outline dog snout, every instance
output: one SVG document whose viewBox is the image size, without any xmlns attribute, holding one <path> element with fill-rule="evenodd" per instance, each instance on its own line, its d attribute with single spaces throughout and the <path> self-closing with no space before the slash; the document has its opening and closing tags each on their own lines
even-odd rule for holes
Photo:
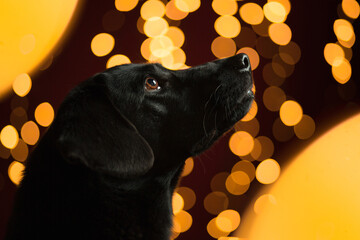
<svg viewBox="0 0 360 240">
<path fill-rule="evenodd" d="M 229 58 L 230 62 L 230 63 L 234 69 L 242 71 L 247 71 L 247 72 L 251 70 L 250 60 L 248 56 L 244 53 L 240 53 L 231 58 Z"/>
</svg>

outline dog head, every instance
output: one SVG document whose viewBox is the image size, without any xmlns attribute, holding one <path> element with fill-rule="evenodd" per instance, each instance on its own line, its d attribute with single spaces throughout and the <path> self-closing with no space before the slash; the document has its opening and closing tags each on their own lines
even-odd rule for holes
<svg viewBox="0 0 360 240">
<path fill-rule="evenodd" d="M 125 177 L 142 175 L 152 168 L 168 168 L 180 161 L 184 161 L 187 157 L 199 154 L 208 148 L 223 134 L 227 131 L 248 112 L 254 97 L 252 90 L 252 78 L 249 59 L 245 54 L 239 54 L 232 57 L 206 63 L 189 69 L 174 71 L 166 69 L 159 64 L 127 64 L 114 67 L 96 75 L 81 84 L 71 92 L 60 108 L 54 124 L 59 128 L 59 146 L 64 156 L 74 162 L 80 162 L 91 168 L 112 174 Z"/>
</svg>

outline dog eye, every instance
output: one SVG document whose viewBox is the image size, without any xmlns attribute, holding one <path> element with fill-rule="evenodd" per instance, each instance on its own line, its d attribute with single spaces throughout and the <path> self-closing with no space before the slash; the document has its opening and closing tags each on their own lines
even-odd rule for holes
<svg viewBox="0 0 360 240">
<path fill-rule="evenodd" d="M 145 86 L 146 90 L 150 91 L 159 90 L 162 88 L 159 85 L 158 81 L 156 79 L 152 78 L 148 77 L 150 78 L 146 78 L 145 82 Z"/>
</svg>

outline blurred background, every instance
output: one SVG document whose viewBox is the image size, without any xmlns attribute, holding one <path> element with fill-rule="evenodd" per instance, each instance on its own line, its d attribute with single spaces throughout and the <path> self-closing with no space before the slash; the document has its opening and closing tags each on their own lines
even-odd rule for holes
<svg viewBox="0 0 360 240">
<path fill-rule="evenodd" d="M 200 156 L 187 159 L 183 178 L 173 198 L 174 216 L 174 238 L 179 239 L 360 239 L 360 147 L 360 96 L 359 92 L 360 58 L 358 39 L 360 4 L 354 0 L 319 0 L 315 1 L 265 0 L 250 1 L 222 0 L 117 0 L 113 1 L 53 0 L 38 0 L 34 5 L 32 1 L 0 1 L 0 240 L 4 236 L 7 220 L 10 215 L 15 191 L 20 180 L 24 162 L 52 121 L 60 104 L 71 88 L 96 73 L 115 65 L 132 62 L 159 62 L 169 69 L 182 69 L 243 52 L 249 54 L 255 84 L 256 100 L 247 116 L 209 150 Z"/>
</svg>

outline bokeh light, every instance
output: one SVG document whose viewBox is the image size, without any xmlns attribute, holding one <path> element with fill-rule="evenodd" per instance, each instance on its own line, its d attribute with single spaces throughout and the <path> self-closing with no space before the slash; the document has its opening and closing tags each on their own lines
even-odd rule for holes
<svg viewBox="0 0 360 240">
<path fill-rule="evenodd" d="M 278 178 L 280 174 L 280 165 L 273 159 L 266 159 L 260 163 L 256 169 L 256 178 L 260 183 L 265 184 L 270 184 L 276 181 Z"/>
<path fill-rule="evenodd" d="M 351 77 L 352 73 L 352 69 L 350 64 L 348 60 L 347 59 L 343 59 L 340 64 L 334 65 L 332 67 L 332 74 L 335 80 L 340 83 L 343 84 L 345 84 Z"/>
<path fill-rule="evenodd" d="M 104 56 L 108 54 L 112 51 L 114 47 L 115 41 L 113 36 L 107 33 L 100 33 L 95 36 L 94 37 L 91 42 L 91 49 L 95 56 L 101 57 Z"/>
<path fill-rule="evenodd" d="M 249 111 L 241 120 L 241 121 L 246 122 L 251 120 L 256 117 L 258 109 L 256 101 L 253 101 Z"/>
<path fill-rule="evenodd" d="M 360 8 L 359 3 L 355 0 L 343 0 L 342 3 L 342 8 L 345 14 L 349 17 L 353 19 L 357 19 L 359 16 L 360 12 Z"/>
<path fill-rule="evenodd" d="M 276 198 L 271 194 L 264 194 L 262 195 L 256 199 L 255 203 L 253 208 L 255 213 L 258 214 L 262 214 L 264 209 L 266 209 L 267 208 L 269 204 L 276 205 Z"/>
<path fill-rule="evenodd" d="M 308 115 L 304 114 L 301 120 L 298 124 L 294 126 L 294 131 L 296 136 L 300 139 L 307 139 L 311 137 L 314 134 L 315 130 L 315 121 Z"/>
<path fill-rule="evenodd" d="M 158 17 L 152 17 L 145 22 L 144 27 L 144 33 L 149 37 L 156 37 L 162 35 L 166 33 L 169 27 L 168 23 L 165 19 Z"/>
<path fill-rule="evenodd" d="M 16 94 L 21 97 L 23 97 L 27 95 L 31 89 L 32 83 L 31 79 L 29 75 L 25 73 L 22 73 L 16 77 L 13 83 L 13 89 Z"/>
<path fill-rule="evenodd" d="M 14 159 L 20 162 L 24 162 L 27 158 L 29 153 L 29 150 L 27 144 L 21 139 L 19 139 L 18 143 L 14 149 L 11 149 L 11 154 Z"/>
<path fill-rule="evenodd" d="M 143 19 L 146 20 L 147 20 L 153 17 L 163 17 L 165 13 L 165 7 L 164 3 L 159 0 L 147 0 L 142 6 L 140 10 L 140 14 Z"/>
<path fill-rule="evenodd" d="M 216 215 L 220 213 L 222 211 L 227 209 L 229 204 L 229 200 L 226 194 L 222 192 L 210 192 L 204 199 L 204 207 L 208 213 L 209 212 L 211 214 Z"/>
<path fill-rule="evenodd" d="M 240 171 L 245 172 L 248 177 L 251 183 L 255 177 L 255 167 L 250 161 L 244 160 L 242 160 L 238 162 L 233 166 L 231 171 L 232 173 Z"/>
<path fill-rule="evenodd" d="M 286 63 L 291 65 L 295 65 L 300 60 L 301 56 L 301 50 L 299 46 L 295 42 L 291 41 L 286 45 L 284 46 L 279 46 L 279 54 L 282 60 Z"/>
<path fill-rule="evenodd" d="M 36 123 L 32 121 L 28 121 L 22 126 L 21 131 L 21 136 L 25 143 L 29 144 L 30 145 L 35 145 L 39 139 L 40 133 L 39 129 Z"/>
<path fill-rule="evenodd" d="M 251 154 L 256 160 L 261 161 L 268 158 L 271 158 L 274 152 L 274 144 L 271 139 L 265 136 L 259 136 L 253 141 L 261 146 L 256 153 L 253 150 Z"/>
<path fill-rule="evenodd" d="M 336 35 L 339 40 L 347 42 L 351 40 L 351 39 L 354 35 L 354 31 L 353 27 L 351 23 L 344 19 L 339 19 L 335 20 L 333 27 L 335 35 Z"/>
<path fill-rule="evenodd" d="M 286 100 L 286 96 L 284 92 L 281 88 L 275 86 L 271 86 L 266 89 L 265 90 L 263 94 L 263 102 L 266 108 L 271 111 L 276 112 L 274 111 L 279 111 L 281 106 Z"/>
<path fill-rule="evenodd" d="M 232 172 L 227 178 L 225 182 L 225 184 L 227 191 L 233 195 L 241 195 L 243 194 L 249 189 L 250 183 L 251 182 L 249 177 L 246 172 L 240 171 L 235 171 L 237 172 Z"/>
<path fill-rule="evenodd" d="M 115 6 L 117 10 L 121 11 L 126 12 L 130 11 L 136 7 L 138 3 L 138 0 L 115 0 Z"/>
<path fill-rule="evenodd" d="M 215 222 L 217 226 L 221 231 L 226 232 L 231 232 L 233 231 L 239 226 L 241 218 L 240 219 L 240 214 L 236 211 L 232 209 L 228 209 L 223 211 L 216 217 L 216 218 Z"/>
<path fill-rule="evenodd" d="M 158 36 L 154 38 L 153 38 L 150 43 L 150 51 L 153 56 L 160 58 L 164 57 L 170 54 L 173 48 L 174 48 L 172 40 L 169 37 L 165 36 Z"/>
<path fill-rule="evenodd" d="M 252 25 L 256 25 L 261 24 L 264 18 L 264 14 L 262 9 L 259 5 L 255 3 L 249 2 L 250 3 L 246 3 L 241 6 L 239 12 L 240 16 L 244 21 L 245 22 Z"/>
<path fill-rule="evenodd" d="M 290 28 L 287 24 L 283 23 L 274 23 L 270 25 L 269 30 L 269 35 L 272 41 L 277 44 L 280 45 L 286 45 L 290 42 L 292 37 L 292 33 Z"/>
<path fill-rule="evenodd" d="M 0 138 L 1 142 L 6 148 L 11 149 L 15 148 L 18 143 L 19 139 L 18 133 L 16 129 L 11 125 L 7 125 L 1 130 L 0 134 Z"/>
<path fill-rule="evenodd" d="M 239 121 L 234 125 L 234 129 L 237 131 L 245 131 L 252 135 L 253 137 L 257 136 L 260 130 L 260 125 L 259 121 L 255 118 L 252 119 L 252 120 L 244 122 L 245 121 Z"/>
<path fill-rule="evenodd" d="M 235 55 L 236 49 L 236 45 L 234 41 L 234 40 L 220 36 L 216 38 L 215 38 L 212 43 L 211 46 L 211 50 L 216 57 L 219 58 L 224 58 L 229 57 Z"/>
<path fill-rule="evenodd" d="M 344 51 L 342 47 L 335 43 L 327 43 L 324 49 L 324 55 L 325 59 L 328 64 L 334 66 L 332 65 L 337 66 L 341 64 L 345 56 L 345 55 Z"/>
<path fill-rule="evenodd" d="M 109 58 L 108 62 L 107 60 L 106 68 L 109 68 L 119 65 L 131 63 L 130 59 L 126 56 L 121 54 L 116 54 Z"/>
<path fill-rule="evenodd" d="M 224 37 L 227 38 L 233 38 L 240 34 L 241 29 L 241 25 L 239 21 L 236 17 L 229 15 L 223 15 L 219 17 L 215 20 L 214 27 L 216 31 L 219 35 Z"/>
<path fill-rule="evenodd" d="M 54 118 L 54 111 L 52 107 L 49 102 L 46 102 L 39 104 L 35 110 L 35 114 L 34 112 L 35 118 L 38 124 L 44 127 L 48 127 L 52 122 Z"/>
<path fill-rule="evenodd" d="M 263 8 L 265 17 L 270 21 L 274 23 L 280 23 L 285 21 L 287 16 L 285 7 L 280 3 L 275 1 L 273 1 L 265 4 Z"/>
<path fill-rule="evenodd" d="M 8 170 L 8 175 L 10 179 L 15 185 L 19 185 L 23 177 L 23 172 L 25 167 L 24 166 L 22 163 L 15 161 L 14 161 L 9 165 Z"/>
<path fill-rule="evenodd" d="M 201 4 L 200 0 L 174 0 L 174 3 L 176 7 L 180 10 L 184 12 L 193 12 L 197 10 L 200 6 Z"/>
<path fill-rule="evenodd" d="M 213 0 L 212 3 L 212 7 L 215 12 L 219 15 L 234 15 L 237 11 L 238 6 L 236 0 Z"/>
<path fill-rule="evenodd" d="M 188 175 L 192 172 L 194 165 L 194 159 L 192 157 L 188 157 L 190 158 L 186 159 L 184 169 L 182 173 L 182 175 L 183 177 Z"/>
<path fill-rule="evenodd" d="M 169 19 L 176 20 L 180 20 L 185 18 L 190 13 L 182 11 L 175 6 L 175 0 L 170 0 L 166 5 L 166 15 Z"/>
<path fill-rule="evenodd" d="M 183 206 L 183 210 L 188 210 L 192 208 L 195 205 L 196 201 L 196 197 L 195 192 L 191 189 L 187 187 L 180 187 L 176 189 L 176 191 L 179 195 L 180 194 L 184 201 Z"/>
<path fill-rule="evenodd" d="M 208 223 L 207 228 L 207 230 L 210 236 L 217 239 L 221 237 L 228 236 L 230 232 L 225 232 L 219 229 L 216 223 L 216 218 L 214 218 Z"/>
<path fill-rule="evenodd" d="M 172 202 L 173 213 L 174 215 L 178 214 L 181 210 L 183 210 L 184 205 L 184 201 L 182 197 L 179 193 L 175 192 L 173 195 Z"/>
<path fill-rule="evenodd" d="M 229 141 L 229 145 L 230 149 L 235 155 L 242 156 L 248 155 L 252 150 L 254 145 L 254 140 L 252 136 L 247 132 L 243 131 L 236 131 L 231 137 Z"/>
<path fill-rule="evenodd" d="M 179 48 L 184 44 L 185 38 L 183 31 L 179 28 L 174 26 L 170 26 L 168 30 L 165 35 L 171 39 L 174 47 L 178 47 Z"/>
<path fill-rule="evenodd" d="M 279 115 L 280 113 L 280 118 L 283 123 L 288 126 L 293 126 L 299 123 L 302 117 L 303 113 L 302 106 L 301 108 L 300 104 L 295 101 L 291 100 L 287 100 L 289 101 L 286 101 L 281 105 Z"/>
<path fill-rule="evenodd" d="M 183 210 L 182 210 L 174 216 L 174 222 L 178 222 L 176 223 L 179 224 L 180 228 L 180 232 L 185 232 L 189 230 L 192 225 L 193 220 L 191 215 L 187 212 Z"/>
</svg>

